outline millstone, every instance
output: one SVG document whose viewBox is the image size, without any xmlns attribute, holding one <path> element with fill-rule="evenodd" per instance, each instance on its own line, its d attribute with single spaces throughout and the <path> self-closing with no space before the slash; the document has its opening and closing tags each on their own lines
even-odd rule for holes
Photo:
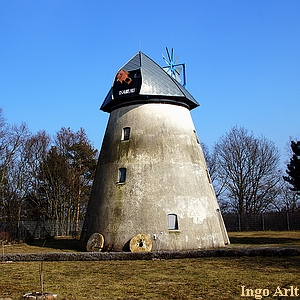
<svg viewBox="0 0 300 300">
<path fill-rule="evenodd" d="M 129 247 L 131 252 L 147 252 L 151 251 L 152 247 L 152 240 L 148 235 L 144 234 L 137 234 L 130 240 Z"/>
<path fill-rule="evenodd" d="M 103 248 L 104 242 L 104 238 L 102 234 L 98 233 L 93 233 L 87 242 L 87 244 L 86 248 L 88 252 L 98 252 L 102 250 Z"/>
</svg>

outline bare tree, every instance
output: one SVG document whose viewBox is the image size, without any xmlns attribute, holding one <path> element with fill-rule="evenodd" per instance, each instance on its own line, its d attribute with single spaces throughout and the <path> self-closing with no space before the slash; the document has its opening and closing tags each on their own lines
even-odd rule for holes
<svg viewBox="0 0 300 300">
<path fill-rule="evenodd" d="M 290 186 L 288 182 L 284 181 L 283 177 L 281 179 L 278 186 L 279 191 L 279 195 L 276 199 L 272 204 L 274 208 L 275 211 L 283 212 L 292 212 L 299 211 L 299 206 L 297 202 L 296 194 L 290 190 Z"/>
<path fill-rule="evenodd" d="M 69 235 L 71 230 L 79 231 L 79 220 L 83 217 L 88 200 L 96 165 L 97 151 L 92 146 L 83 129 L 74 132 L 69 128 L 62 128 L 57 134 L 53 140 L 47 135 L 45 131 L 41 131 L 34 135 L 30 133 L 25 123 L 11 126 L 6 123 L 0 107 L 0 221 L 8 226 L 10 232 L 20 237 L 21 221 L 27 219 L 44 221 L 49 219 L 55 221 L 56 225 L 52 233 L 57 235 L 56 229 L 60 228 L 60 233 Z"/>
<path fill-rule="evenodd" d="M 69 128 L 62 128 L 57 134 L 55 141 L 58 148 L 63 156 L 67 159 L 68 165 L 68 178 L 69 194 L 71 196 L 68 208 L 73 207 L 68 213 L 68 223 L 72 223 L 76 226 L 73 231 L 78 232 L 79 230 L 79 219 L 85 214 L 85 210 L 88 200 L 96 166 L 96 157 L 98 151 L 93 148 L 85 132 L 81 127 L 79 131 L 74 132 Z"/>
<path fill-rule="evenodd" d="M 24 146 L 26 140 L 30 134 L 26 124 L 22 123 L 21 125 L 6 126 L 4 132 L 6 133 L 2 136 L 1 143 L 1 149 L 0 168 L 1 176 L 0 180 L 1 196 L 1 204 L 2 218 L 11 228 L 15 228 L 14 233 L 17 239 L 19 233 L 22 208 L 25 193 L 28 186 L 28 179 L 26 176 L 26 164 L 24 158 Z M 14 225 L 17 221 L 17 227 Z"/>
<path fill-rule="evenodd" d="M 70 234 L 72 230 L 74 232 L 79 231 L 79 221 L 85 213 L 85 208 L 87 204 L 96 166 L 96 161 L 97 151 L 92 146 L 83 129 L 74 132 L 69 128 L 61 128 L 61 130 L 56 134 L 53 145 L 41 165 L 40 174 L 41 187 L 40 191 L 48 203 L 49 211 L 48 216 L 57 223 L 56 228 L 60 228 L 63 234 Z M 58 233 L 53 231 L 54 234 Z"/>
<path fill-rule="evenodd" d="M 3 219 L 5 218 L 4 207 L 6 195 L 7 187 L 6 183 L 7 179 L 6 180 L 7 173 L 6 175 L 5 158 L 5 150 L 6 140 L 7 126 L 4 117 L 2 109 L 0 107 L 0 218 Z"/>
<path fill-rule="evenodd" d="M 30 136 L 27 140 L 25 144 L 24 151 L 24 157 L 27 166 L 26 171 L 26 175 L 29 179 L 28 189 L 27 190 L 25 202 L 26 218 L 32 220 L 39 220 L 44 221 L 47 217 L 47 202 L 45 198 L 41 196 L 40 190 L 41 188 L 40 180 L 42 171 L 41 167 L 46 158 L 47 154 L 49 150 L 51 138 L 45 131 L 39 131 L 37 134 Z"/>
<path fill-rule="evenodd" d="M 61 154 L 59 152 L 55 146 L 52 146 L 48 152 L 42 163 L 40 167 L 39 178 L 39 197 L 42 201 L 46 203 L 47 211 L 46 218 L 56 223 L 52 229 L 52 235 L 57 235 L 58 227 L 65 234 L 64 230 L 65 230 L 64 224 L 66 219 L 67 213 L 66 211 L 70 201 L 69 200 L 71 196 L 69 192 L 68 177 L 69 179 L 68 169 L 68 165 L 65 157 Z"/>
<path fill-rule="evenodd" d="M 277 185 L 280 180 L 281 176 L 279 169 L 279 152 L 272 142 L 263 137 L 256 138 L 244 128 L 233 127 L 229 132 L 222 136 L 214 148 L 214 154 L 216 158 L 217 171 L 215 183 L 225 187 L 225 191 L 222 195 L 222 200 L 228 202 L 233 211 L 237 212 L 242 218 L 245 214 L 252 213 L 258 213 L 267 209 L 277 196 L 278 192 Z"/>
</svg>

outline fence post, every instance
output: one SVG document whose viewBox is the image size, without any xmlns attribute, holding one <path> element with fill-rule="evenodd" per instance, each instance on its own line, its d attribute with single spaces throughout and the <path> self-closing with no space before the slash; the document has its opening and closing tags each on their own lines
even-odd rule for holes
<svg viewBox="0 0 300 300">
<path fill-rule="evenodd" d="M 261 212 L 262 222 L 262 230 L 265 231 L 265 225 L 264 214 L 265 213 Z"/>
<path fill-rule="evenodd" d="M 241 218 L 239 212 L 238 215 L 238 231 L 241 232 Z"/>
</svg>

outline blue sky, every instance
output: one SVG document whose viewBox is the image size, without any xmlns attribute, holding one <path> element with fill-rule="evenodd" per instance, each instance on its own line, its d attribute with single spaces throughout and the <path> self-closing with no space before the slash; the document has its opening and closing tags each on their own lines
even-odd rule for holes
<svg viewBox="0 0 300 300">
<path fill-rule="evenodd" d="M 165 53 L 165 47 L 174 48 L 175 56 L 179 55 L 179 61 L 187 64 L 187 88 L 201 105 L 191 112 L 200 141 L 210 147 L 233 126 L 243 126 L 258 137 L 262 135 L 276 144 L 285 160 L 285 147 L 291 137 L 300 139 L 300 0 L 198 0 L 172 1 L 154 0 L 150 1 L 136 0 L 127 1 L 73 0 L 37 0 L 0 0 L 0 106 L 8 123 L 20 124 L 23 120 L 34 134 L 43 128 L 52 136 L 62 127 L 69 127 L 76 132 L 82 126 L 96 149 L 100 147 L 108 118 L 108 114 L 98 110 L 111 86 L 116 71 L 134 55 L 141 50 L 162 66 L 165 65 L 161 55 Z"/>
</svg>

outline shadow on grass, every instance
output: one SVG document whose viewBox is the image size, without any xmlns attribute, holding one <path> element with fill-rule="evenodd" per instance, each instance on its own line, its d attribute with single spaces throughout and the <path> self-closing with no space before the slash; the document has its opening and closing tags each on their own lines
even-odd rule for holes
<svg viewBox="0 0 300 300">
<path fill-rule="evenodd" d="M 272 237 L 235 237 L 231 236 L 230 241 L 231 245 L 236 245 L 259 246 L 270 245 L 278 247 L 283 246 L 283 247 L 288 246 L 293 246 L 300 247 L 300 239 L 296 238 Z M 46 239 L 40 239 L 34 240 L 27 245 L 44 248 L 43 247 L 52 249 L 56 250 L 67 251 L 80 252 L 78 245 L 79 245 L 79 240 L 68 237 L 62 237 L 58 238 L 54 238 L 45 240 Z"/>
<path fill-rule="evenodd" d="M 256 245 L 263 245 L 267 244 L 278 245 L 278 246 L 283 245 L 296 245 L 300 246 L 300 241 L 299 239 L 287 238 L 275 238 L 257 237 L 230 237 L 230 240 L 231 244 L 237 244 Z"/>
<path fill-rule="evenodd" d="M 33 246 L 39 247 L 43 248 L 43 247 L 55 249 L 59 250 L 72 251 L 78 251 L 78 246 L 79 240 L 75 239 L 67 238 L 55 238 L 53 239 L 46 239 L 48 240 L 42 239 L 38 239 L 31 241 L 33 242 L 28 243 L 28 245 Z"/>
</svg>

